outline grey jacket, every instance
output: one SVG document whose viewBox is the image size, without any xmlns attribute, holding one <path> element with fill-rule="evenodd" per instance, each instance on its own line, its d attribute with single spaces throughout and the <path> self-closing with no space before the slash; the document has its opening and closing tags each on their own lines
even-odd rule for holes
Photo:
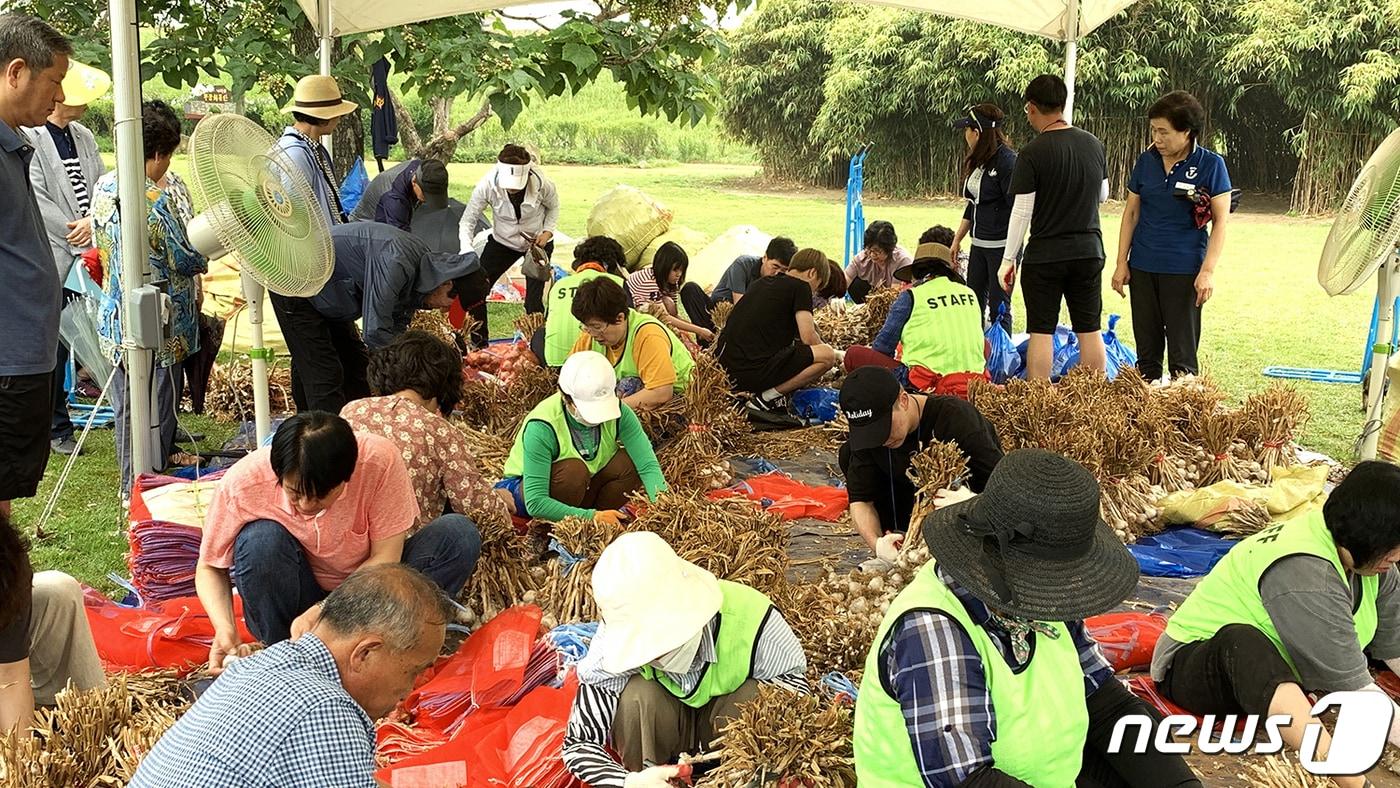
<svg viewBox="0 0 1400 788">
<path fill-rule="evenodd" d="M 25 127 L 22 132 L 36 151 L 30 166 L 30 177 L 46 230 L 47 239 L 57 267 L 60 282 L 65 282 L 72 264 L 86 249 L 68 245 L 66 238 L 69 232 L 68 223 L 82 218 L 72 186 L 51 135 L 45 127 Z M 73 137 L 90 196 L 94 195 L 97 181 L 106 171 L 92 132 L 78 122 L 71 122 L 69 128 Z"/>
</svg>

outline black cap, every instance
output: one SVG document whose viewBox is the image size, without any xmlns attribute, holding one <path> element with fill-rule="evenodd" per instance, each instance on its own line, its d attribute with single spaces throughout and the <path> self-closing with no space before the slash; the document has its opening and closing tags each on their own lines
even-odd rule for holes
<svg viewBox="0 0 1400 788">
<path fill-rule="evenodd" d="M 890 436 L 893 407 L 903 390 L 899 382 L 890 370 L 877 366 L 864 366 L 855 370 L 848 375 L 840 390 L 839 404 L 849 426 L 848 445 L 853 452 L 883 446 Z"/>
<path fill-rule="evenodd" d="M 987 129 L 995 128 L 999 125 L 998 121 L 973 109 L 969 108 L 966 115 L 954 121 L 953 127 L 957 129 L 972 128 L 980 132 Z"/>
<path fill-rule="evenodd" d="M 421 165 L 416 178 L 424 197 L 424 204 L 433 208 L 440 208 L 445 207 L 448 193 L 448 170 L 443 162 L 435 160 L 425 160 Z"/>
</svg>

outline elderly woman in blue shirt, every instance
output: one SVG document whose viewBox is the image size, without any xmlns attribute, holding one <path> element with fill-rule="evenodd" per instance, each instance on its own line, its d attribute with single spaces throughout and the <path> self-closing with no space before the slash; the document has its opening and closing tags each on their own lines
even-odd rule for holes
<svg viewBox="0 0 1400 788">
<path fill-rule="evenodd" d="M 1214 274 L 1224 247 L 1226 222 L 1231 208 L 1231 183 L 1223 157 L 1199 144 L 1206 113 L 1197 99 L 1185 91 L 1174 91 L 1159 98 L 1148 111 L 1154 145 L 1140 156 L 1129 179 L 1127 200 L 1122 219 L 1117 266 L 1112 281 L 1113 289 L 1123 297 L 1125 284 L 1130 287 L 1133 326 L 1141 374 L 1150 381 L 1162 378 L 1164 351 L 1171 375 L 1197 374 L 1202 307 L 1214 294 Z"/>
</svg>

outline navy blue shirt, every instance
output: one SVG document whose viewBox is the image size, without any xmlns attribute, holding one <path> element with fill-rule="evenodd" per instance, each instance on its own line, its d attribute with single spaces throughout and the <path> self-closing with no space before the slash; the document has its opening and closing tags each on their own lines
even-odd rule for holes
<svg viewBox="0 0 1400 788">
<path fill-rule="evenodd" d="M 733 301 L 733 294 L 745 295 L 750 285 L 761 278 L 762 260 L 760 256 L 745 255 L 737 258 L 726 270 L 713 288 L 711 296 L 712 303 L 718 303 L 722 301 Z"/>
<path fill-rule="evenodd" d="M 1132 269 L 1161 274 L 1197 274 L 1204 261 L 1209 237 L 1207 229 L 1197 228 L 1193 213 L 1193 203 L 1176 195 L 1178 183 L 1204 189 L 1212 198 L 1230 192 L 1232 187 L 1224 159 L 1216 153 L 1198 145 L 1184 160 L 1174 165 L 1170 173 L 1165 172 L 1161 154 L 1154 146 L 1141 154 L 1134 167 L 1128 185 L 1129 190 L 1140 197 L 1141 207 L 1130 251 L 1129 264 Z"/>
<path fill-rule="evenodd" d="M 0 235 L 0 274 L 5 285 L 0 294 L 0 377 L 51 374 L 55 367 L 58 341 L 61 286 L 46 232 L 29 176 L 34 149 L 17 131 L 0 120 L 0 215 L 7 225 Z"/>
</svg>

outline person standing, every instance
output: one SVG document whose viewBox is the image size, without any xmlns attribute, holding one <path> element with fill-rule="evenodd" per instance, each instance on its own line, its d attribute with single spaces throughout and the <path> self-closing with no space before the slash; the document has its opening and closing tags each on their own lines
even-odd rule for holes
<svg viewBox="0 0 1400 788">
<path fill-rule="evenodd" d="M 1010 146 L 1004 130 L 1005 114 L 995 104 L 985 103 L 970 107 L 953 125 L 962 131 L 969 151 L 964 161 L 964 195 L 967 205 L 951 245 L 952 255 L 956 270 L 963 240 L 970 238 L 966 278 L 968 284 L 976 293 L 984 315 L 984 325 L 997 320 L 1003 305 L 1007 308 L 999 319 L 1009 334 L 1012 324 L 1009 295 L 995 280 L 1003 256 L 1014 198 L 1011 186 L 1017 155 Z"/>
<path fill-rule="evenodd" d="M 79 295 L 66 286 L 72 267 L 93 244 L 91 192 L 97 181 L 106 171 L 92 132 L 79 122 L 89 104 L 106 93 L 112 81 L 104 72 L 73 61 L 63 81 L 64 102 L 56 105 L 43 126 L 27 128 L 26 133 L 35 150 L 30 173 L 60 281 L 64 283 L 63 304 L 67 304 Z M 60 338 L 55 366 L 51 446 L 53 451 L 66 455 L 79 452 L 68 407 L 68 393 L 65 383 L 71 350 Z"/>
<path fill-rule="evenodd" d="M 1101 331 L 1102 294 L 1101 281 L 1105 258 L 1098 207 L 1107 198 L 1108 186 L 1104 145 L 1094 135 L 1070 125 L 1063 115 L 1068 92 L 1063 79 L 1046 73 L 1031 80 L 1024 93 L 1026 117 L 1038 134 L 1019 154 L 1011 182 L 1015 199 L 998 279 L 1008 293 L 1014 288 L 1021 245 L 1029 227 L 1021 275 L 1029 341 L 1027 371 L 1029 379 L 1050 379 L 1054 336 L 1062 299 L 1068 307 L 1073 330 L 1078 336 L 1082 366 L 1102 372 L 1107 361 Z"/>
<path fill-rule="evenodd" d="M 895 228 L 890 222 L 876 220 L 864 230 L 864 248 L 854 256 L 846 270 L 849 296 L 857 303 L 863 303 L 870 292 L 875 289 L 895 286 L 895 271 L 913 262 L 908 250 L 899 246 Z"/>
<path fill-rule="evenodd" d="M 1147 112 L 1154 144 L 1140 156 L 1130 177 L 1120 233 L 1117 263 L 1111 286 L 1121 297 L 1129 286 L 1134 334 L 1137 345 L 1139 371 L 1149 382 L 1162 378 L 1164 350 L 1171 376 L 1200 373 L 1197 355 L 1200 338 L 1202 308 L 1214 293 L 1214 274 L 1224 247 L 1226 225 L 1231 207 L 1231 182 L 1223 157 L 1200 145 L 1206 114 L 1198 99 L 1184 91 L 1173 91 L 1159 98 Z"/>
<path fill-rule="evenodd" d="M 320 141 L 320 137 L 332 135 L 343 117 L 358 109 L 357 103 L 344 101 L 334 76 L 310 75 L 300 79 L 295 87 L 292 101 L 282 112 L 291 114 L 294 123 L 286 127 L 277 143 L 308 181 L 331 226 L 347 222 L 347 216 L 340 199 L 339 184 L 330 153 Z M 274 293 L 273 302 L 276 307 L 278 297 Z"/>
<path fill-rule="evenodd" d="M 434 211 L 447 208 L 449 181 L 447 167 L 440 161 L 415 158 L 394 167 L 378 175 L 371 181 L 350 217 L 351 221 L 375 221 L 386 223 L 405 231 L 411 231 L 414 218 L 420 206 Z"/>
<path fill-rule="evenodd" d="M 71 43 L 42 20 L 22 14 L 0 14 L 0 214 L 8 225 L 0 237 L 0 268 L 6 285 L 0 291 L 0 515 L 8 516 L 12 499 L 33 497 L 44 474 L 50 450 L 50 417 L 53 407 L 53 372 L 57 351 L 62 289 L 30 177 L 30 165 L 35 151 L 19 132 L 20 127 L 42 125 L 55 106 L 63 101 L 62 81 L 68 69 Z"/>
<path fill-rule="evenodd" d="M 165 468 L 176 448 L 178 422 L 176 412 L 178 393 L 183 390 L 182 363 L 199 349 L 198 311 L 196 287 L 197 275 L 208 271 L 208 260 L 193 248 L 186 234 L 186 226 L 170 197 L 155 184 L 164 176 L 181 141 L 181 130 L 173 110 L 161 101 L 147 101 L 142 108 L 142 135 L 145 151 L 145 187 L 149 241 L 146 252 L 154 282 L 164 282 L 163 290 L 171 299 L 170 335 L 155 353 L 151 422 L 150 457 L 134 459 L 131 453 L 129 380 L 123 345 L 126 304 L 121 272 L 123 255 L 117 171 L 110 172 L 97 182 L 92 208 L 97 244 L 107 272 L 105 293 L 98 315 L 98 332 L 104 348 L 110 352 L 117 369 L 110 389 L 116 424 L 116 450 L 121 471 L 122 497 L 128 499 L 137 474 Z"/>
<path fill-rule="evenodd" d="M 492 214 L 491 234 L 481 255 L 482 265 L 492 286 L 518 259 L 537 249 L 542 251 L 546 268 L 554 248 L 553 240 L 559 217 L 559 200 L 555 185 L 536 168 L 528 151 L 520 145 L 507 144 L 499 154 L 496 164 L 475 186 L 459 225 L 461 249 L 471 249 L 474 231 L 488 205 Z M 551 277 L 546 273 L 540 276 L 526 276 L 526 313 L 544 313 L 543 299 L 546 283 Z M 479 332 L 472 337 L 478 346 L 485 344 L 487 313 L 485 301 L 471 309 L 471 313 L 479 322 Z"/>
</svg>

